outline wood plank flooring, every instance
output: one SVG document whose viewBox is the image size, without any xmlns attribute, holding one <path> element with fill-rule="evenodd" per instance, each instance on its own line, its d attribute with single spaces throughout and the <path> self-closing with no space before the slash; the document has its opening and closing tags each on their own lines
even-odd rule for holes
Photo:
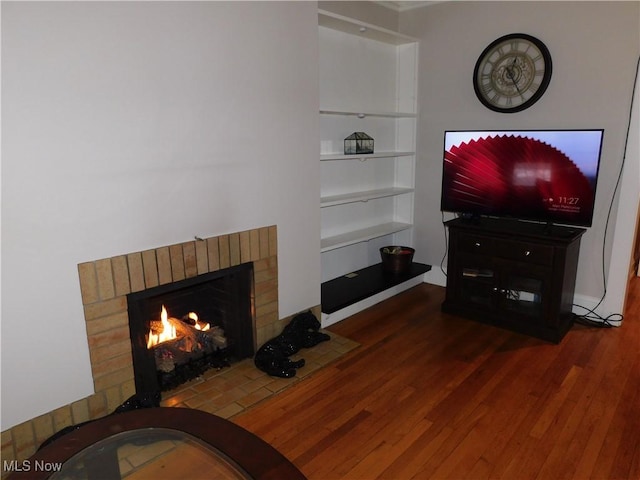
<svg viewBox="0 0 640 480">
<path fill-rule="evenodd" d="M 640 286 L 636 278 L 622 328 L 607 329 L 574 326 L 559 346 L 439 312 L 445 289 L 425 283 L 335 325 L 328 330 L 362 344 L 357 349 L 280 394 L 231 419 L 261 437 L 290 459 L 310 479 L 577 479 L 640 479 Z"/>
</svg>

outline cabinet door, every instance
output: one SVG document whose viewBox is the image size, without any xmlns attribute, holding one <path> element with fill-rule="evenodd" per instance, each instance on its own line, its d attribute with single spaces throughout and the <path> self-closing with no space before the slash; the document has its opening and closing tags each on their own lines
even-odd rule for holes
<svg viewBox="0 0 640 480">
<path fill-rule="evenodd" d="M 520 264 L 509 262 L 496 261 L 496 266 L 499 271 L 498 308 L 507 315 L 513 316 L 513 320 L 524 317 L 539 324 L 545 323 L 549 317 L 550 284 L 551 270 L 545 267 L 528 264 Z"/>
<path fill-rule="evenodd" d="M 491 259 L 485 256 L 478 256 L 461 252 L 456 255 L 455 264 L 449 278 L 452 285 L 451 292 L 455 298 L 450 299 L 457 303 L 481 308 L 492 309 L 496 307 L 496 296 L 498 281 L 498 274 Z M 447 289 L 449 294 L 449 286 Z"/>
</svg>

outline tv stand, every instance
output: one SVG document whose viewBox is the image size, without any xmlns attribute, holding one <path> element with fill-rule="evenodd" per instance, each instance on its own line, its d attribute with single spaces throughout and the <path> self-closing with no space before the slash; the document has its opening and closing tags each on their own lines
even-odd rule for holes
<svg viewBox="0 0 640 480">
<path fill-rule="evenodd" d="M 572 309 L 580 241 L 585 229 L 490 218 L 484 218 L 479 222 L 469 222 L 460 218 L 444 223 L 449 229 L 449 247 L 446 297 L 442 307 L 442 311 L 470 318 L 558 344 L 574 323 Z"/>
</svg>

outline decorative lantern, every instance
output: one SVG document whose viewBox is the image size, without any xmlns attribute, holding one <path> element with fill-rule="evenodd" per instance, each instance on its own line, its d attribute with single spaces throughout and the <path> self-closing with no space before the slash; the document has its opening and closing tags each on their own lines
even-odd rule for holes
<svg viewBox="0 0 640 480">
<path fill-rule="evenodd" d="M 365 133 L 363 132 L 355 132 L 344 139 L 344 151 L 345 155 L 354 154 L 369 154 L 374 153 L 374 139 Z"/>
</svg>

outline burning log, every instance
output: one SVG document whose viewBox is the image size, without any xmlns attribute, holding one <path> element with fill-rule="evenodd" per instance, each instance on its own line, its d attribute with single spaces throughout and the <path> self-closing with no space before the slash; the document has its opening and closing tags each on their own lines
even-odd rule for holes
<svg viewBox="0 0 640 480">
<path fill-rule="evenodd" d="M 198 321 L 198 315 L 193 312 L 191 312 L 186 315 L 185 315 L 181 318 L 182 322 L 192 326 L 196 325 Z"/>
<path fill-rule="evenodd" d="M 154 353 L 155 353 L 155 358 L 156 366 L 157 370 L 167 373 L 174 371 L 176 366 L 173 355 L 170 351 L 161 348 L 157 348 Z"/>
<path fill-rule="evenodd" d="M 150 330 L 154 335 L 158 335 L 162 333 L 164 330 L 164 326 L 162 321 L 160 320 L 154 320 L 150 322 Z"/>
<path fill-rule="evenodd" d="M 175 328 L 176 338 L 167 340 L 152 347 L 158 369 L 165 372 L 170 371 L 177 365 L 186 363 L 193 357 L 200 357 L 213 352 L 227 348 L 227 340 L 221 327 L 216 326 L 204 331 L 195 329 L 195 326 L 190 326 L 175 318 L 169 318 L 168 322 Z"/>
<path fill-rule="evenodd" d="M 229 364 L 226 358 L 227 339 L 222 328 L 218 326 L 211 327 L 208 323 L 199 320 L 197 314 L 192 312 L 179 319 L 169 316 L 164 306 L 162 307 L 161 320 L 151 321 L 147 347 L 153 351 L 160 384 L 162 390 L 169 389 L 201 374 L 209 368 L 214 367 L 220 368 Z"/>
<path fill-rule="evenodd" d="M 207 339 L 206 342 L 212 342 L 216 349 L 223 349 L 228 347 L 227 339 L 222 328 L 219 326 L 215 326 L 206 331 L 201 332 L 203 337 Z"/>
<path fill-rule="evenodd" d="M 147 348 L 150 348 L 160 343 L 176 338 L 176 331 L 173 323 L 169 322 L 168 314 L 163 304 L 161 314 L 161 321 L 152 321 L 150 330 L 148 335 Z"/>
</svg>

